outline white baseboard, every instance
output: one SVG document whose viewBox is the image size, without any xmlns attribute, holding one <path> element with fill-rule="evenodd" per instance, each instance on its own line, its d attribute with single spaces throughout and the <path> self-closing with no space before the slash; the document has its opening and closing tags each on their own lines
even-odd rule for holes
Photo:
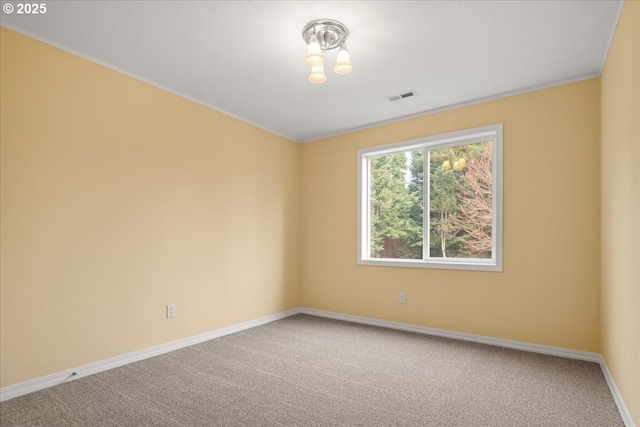
<svg viewBox="0 0 640 427">
<path fill-rule="evenodd" d="M 305 308 L 301 308 L 301 313 L 317 316 L 387 328 L 413 332 L 429 335 L 474 342 L 490 345 L 509 348 L 531 352 L 544 354 L 599 363 L 601 359 L 599 354 L 550 346 L 510 340 L 434 328 L 377 319 L 320 310 Z"/>
<path fill-rule="evenodd" d="M 0 389 L 0 401 L 3 401 L 53 386 L 68 381 L 152 357 L 234 333 L 285 318 L 300 313 L 301 309 L 297 308 L 234 325 L 178 340 L 104 360 L 49 375 Z"/>
<path fill-rule="evenodd" d="M 6 400 L 50 387 L 68 381 L 176 350 L 288 317 L 301 313 L 321 317 L 436 336 L 491 345 L 597 363 L 601 366 L 602 371 L 626 427 L 636 427 L 626 407 L 604 360 L 600 354 L 530 343 L 446 330 L 333 312 L 301 307 L 267 316 L 175 341 L 67 370 L 0 389 L 0 401 Z"/>
<path fill-rule="evenodd" d="M 615 402 L 626 427 L 636 427 L 626 406 L 618 389 L 609 370 L 603 357 L 600 355 L 600 365 L 604 376 L 606 380 Z"/>
<path fill-rule="evenodd" d="M 627 409 L 603 358 L 600 354 L 530 343 L 459 332 L 445 330 L 397 322 L 313 309 L 303 307 L 299 311 L 304 314 L 387 328 L 413 332 L 417 333 L 485 344 L 537 353 L 592 362 L 599 364 L 626 427 L 636 427 Z"/>
</svg>

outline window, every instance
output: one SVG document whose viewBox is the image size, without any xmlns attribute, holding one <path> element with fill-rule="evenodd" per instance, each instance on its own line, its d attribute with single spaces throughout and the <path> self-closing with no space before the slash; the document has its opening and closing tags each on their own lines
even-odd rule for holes
<svg viewBox="0 0 640 427">
<path fill-rule="evenodd" d="M 502 271 L 502 124 L 489 126 L 377 147 L 358 150 L 358 264 L 374 265 Z"/>
</svg>

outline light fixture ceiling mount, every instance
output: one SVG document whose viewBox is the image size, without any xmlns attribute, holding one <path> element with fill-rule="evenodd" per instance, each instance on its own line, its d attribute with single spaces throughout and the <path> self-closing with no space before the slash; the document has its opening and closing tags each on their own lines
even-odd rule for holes
<svg viewBox="0 0 640 427">
<path fill-rule="evenodd" d="M 314 83 L 322 83 L 327 80 L 324 71 L 324 58 L 323 54 L 328 50 L 340 47 L 334 72 L 338 74 L 347 74 L 351 72 L 353 68 L 350 62 L 349 53 L 346 47 L 346 40 L 348 36 L 348 31 L 344 24 L 334 20 L 326 19 L 311 21 L 303 28 L 302 37 L 308 45 L 307 55 L 305 59 L 305 64 L 312 69 L 308 80 Z"/>
<path fill-rule="evenodd" d="M 340 46 L 345 42 L 348 35 L 348 30 L 343 24 L 334 20 L 324 19 L 322 20 L 316 20 L 309 23 L 305 26 L 302 32 L 303 38 L 307 44 L 310 44 L 313 35 L 316 35 L 318 41 L 323 51 L 330 50 Z"/>
</svg>

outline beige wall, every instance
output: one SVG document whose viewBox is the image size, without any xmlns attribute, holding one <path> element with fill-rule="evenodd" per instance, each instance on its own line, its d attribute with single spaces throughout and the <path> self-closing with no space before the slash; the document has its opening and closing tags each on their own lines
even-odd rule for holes
<svg viewBox="0 0 640 427">
<path fill-rule="evenodd" d="M 310 307 L 477 334 L 602 353 L 635 420 L 640 421 L 640 128 L 639 3 L 626 3 L 602 77 L 395 123 L 299 146 L 285 139 L 2 28 L 1 38 L 1 241 L 0 333 L 1 387 L 302 305 Z M 357 149 L 495 123 L 504 123 L 504 269 L 502 273 L 356 266 L 356 159 Z M 167 303 L 177 304 L 177 318 L 167 320 L 163 312 Z M 397 304 L 397 293 L 406 292 L 407 304 Z"/>
<path fill-rule="evenodd" d="M 599 80 L 593 79 L 404 121 L 306 144 L 302 148 L 303 193 L 303 272 L 302 303 L 309 307 L 451 330 L 594 352 L 599 350 Z M 357 149 L 491 124 L 504 123 L 504 271 L 500 273 L 369 266 L 356 265 L 356 183 Z M 398 292 L 406 292 L 406 304 L 397 303 Z"/>
<path fill-rule="evenodd" d="M 299 306 L 299 145 L 100 66 L 2 28 L 1 39 L 1 296 L 1 386 L 5 386 Z M 165 304 L 176 303 L 177 317 L 165 319 Z"/>
<path fill-rule="evenodd" d="M 601 320 L 601 347 L 603 356 L 621 394 L 636 424 L 640 426 L 640 2 L 625 2 L 601 78 L 601 220 L 602 259 Z"/>
</svg>

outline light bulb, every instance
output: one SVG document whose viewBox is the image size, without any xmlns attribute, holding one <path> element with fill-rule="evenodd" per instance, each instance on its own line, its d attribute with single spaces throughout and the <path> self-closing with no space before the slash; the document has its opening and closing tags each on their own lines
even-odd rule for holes
<svg viewBox="0 0 640 427">
<path fill-rule="evenodd" d="M 322 51 L 319 43 L 315 34 L 313 34 L 310 39 L 306 58 L 305 59 L 305 64 L 309 67 L 316 67 L 324 65 L 324 59 L 322 55 Z"/>
<path fill-rule="evenodd" d="M 345 45 L 343 44 L 340 49 L 337 56 L 336 67 L 335 65 L 334 71 L 336 74 L 340 74 L 342 75 L 350 73 L 353 69 L 350 60 L 349 53 Z"/>
<path fill-rule="evenodd" d="M 322 83 L 326 81 L 326 76 L 324 72 L 324 67 L 321 65 L 317 67 L 312 67 L 311 73 L 309 77 L 309 81 L 313 83 Z"/>
</svg>

